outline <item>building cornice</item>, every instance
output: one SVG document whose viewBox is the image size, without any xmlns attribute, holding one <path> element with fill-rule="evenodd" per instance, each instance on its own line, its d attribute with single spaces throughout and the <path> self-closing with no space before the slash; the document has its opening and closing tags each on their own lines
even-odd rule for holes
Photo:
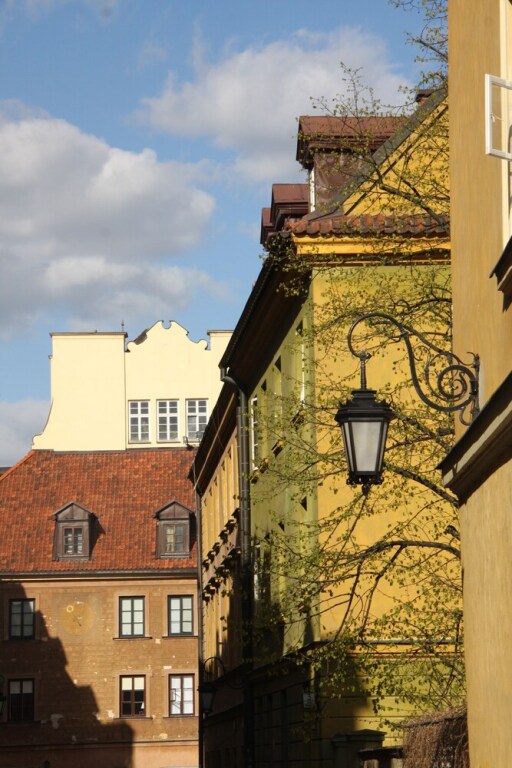
<svg viewBox="0 0 512 768">
<path fill-rule="evenodd" d="M 512 458 L 512 373 L 510 373 L 484 406 L 475 420 L 445 458 L 439 465 L 443 478 L 444 485 L 454 492 L 462 503 L 475 491 L 501 466 Z"/>
</svg>

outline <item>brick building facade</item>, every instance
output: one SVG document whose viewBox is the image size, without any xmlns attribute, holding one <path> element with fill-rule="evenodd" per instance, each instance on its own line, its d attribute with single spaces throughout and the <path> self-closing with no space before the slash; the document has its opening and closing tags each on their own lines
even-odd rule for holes
<svg viewBox="0 0 512 768">
<path fill-rule="evenodd" d="M 190 449 L 147 449 L 132 451 L 66 453 L 34 451 L 0 478 L 0 517 L 3 534 L 0 540 L 0 666 L 3 706 L 0 734 L 0 766 L 36 768 L 127 767 L 197 766 L 197 650 L 196 537 L 193 490 L 187 479 L 191 458 Z"/>
</svg>

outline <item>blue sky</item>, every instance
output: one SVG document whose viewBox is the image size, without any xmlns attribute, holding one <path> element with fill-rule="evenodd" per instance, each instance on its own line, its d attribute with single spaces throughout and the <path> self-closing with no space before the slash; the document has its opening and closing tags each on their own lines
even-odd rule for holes
<svg viewBox="0 0 512 768">
<path fill-rule="evenodd" d="M 42 429 L 49 407 L 51 332 L 78 330 L 120 331 L 122 321 L 130 339 L 158 320 L 181 322 L 193 339 L 205 338 L 207 329 L 233 328 L 261 266 L 259 238 L 261 208 L 270 203 L 271 183 L 304 180 L 295 158 L 297 116 L 313 112 L 311 98 L 334 99 L 344 88 L 340 63 L 361 69 L 362 77 L 385 103 L 400 103 L 399 84 L 413 85 L 418 78 L 414 48 L 405 41 L 419 23 L 417 14 L 394 9 L 384 0 L 170 0 L 0 0 L 0 465 L 12 464 L 29 450 L 32 436 Z"/>
</svg>

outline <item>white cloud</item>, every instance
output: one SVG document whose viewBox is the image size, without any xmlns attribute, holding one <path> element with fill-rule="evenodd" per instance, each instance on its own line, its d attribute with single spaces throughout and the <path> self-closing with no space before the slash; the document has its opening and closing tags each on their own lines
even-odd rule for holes
<svg viewBox="0 0 512 768">
<path fill-rule="evenodd" d="M 48 401 L 39 401 L 28 399 L 12 403 L 0 402 L 0 466 L 11 466 L 25 456 L 31 448 L 33 436 L 41 432 L 48 416 L 49 406 Z"/>
<path fill-rule="evenodd" d="M 10 114 L 0 114 L 0 205 L 2 212 L 0 219 L 0 327 L 3 335 L 11 335 L 17 326 L 27 327 L 40 315 L 50 311 L 65 317 L 71 327 L 91 321 L 96 328 L 114 319 L 116 327 L 126 317 L 135 326 L 139 320 L 134 307 L 153 309 L 151 316 L 172 316 L 174 311 L 190 304 L 197 290 L 210 293 L 220 288 L 200 271 L 169 265 L 169 261 L 201 242 L 214 211 L 214 199 L 199 187 L 205 173 L 204 166 L 159 161 L 155 153 L 148 149 L 138 153 L 123 151 L 79 130 L 65 121 L 38 114 L 31 116 L 17 104 Z"/>
<path fill-rule="evenodd" d="M 328 33 L 310 33 L 302 29 L 290 39 L 272 42 L 264 46 L 252 46 L 243 51 L 229 52 L 218 62 L 205 62 L 203 53 L 195 56 L 195 79 L 181 82 L 172 71 L 160 96 L 143 100 L 138 117 L 160 130 L 176 136 L 209 137 L 217 147 L 234 152 L 234 169 L 242 178 L 254 181 L 276 181 L 297 172 L 293 148 L 296 137 L 296 117 L 312 112 L 311 98 L 333 98 L 344 89 L 340 61 L 354 69 L 361 69 L 365 81 L 372 86 L 377 96 L 387 103 L 397 103 L 398 91 L 405 79 L 395 68 L 383 40 L 358 28 L 343 27 Z"/>
</svg>

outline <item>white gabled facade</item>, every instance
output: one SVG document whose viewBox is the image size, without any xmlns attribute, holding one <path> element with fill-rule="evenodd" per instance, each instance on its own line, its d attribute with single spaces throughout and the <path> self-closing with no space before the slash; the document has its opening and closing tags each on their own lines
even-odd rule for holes
<svg viewBox="0 0 512 768">
<path fill-rule="evenodd" d="M 183 327 L 173 321 L 168 328 L 160 321 L 126 344 L 126 333 L 52 333 L 51 378 L 51 408 L 43 433 L 34 437 L 33 448 L 62 451 L 117 450 L 144 447 L 181 447 L 186 440 L 192 443 L 197 442 L 218 396 L 221 385 L 218 366 L 231 335 L 230 331 L 208 331 L 209 340 L 192 341 Z"/>
</svg>

